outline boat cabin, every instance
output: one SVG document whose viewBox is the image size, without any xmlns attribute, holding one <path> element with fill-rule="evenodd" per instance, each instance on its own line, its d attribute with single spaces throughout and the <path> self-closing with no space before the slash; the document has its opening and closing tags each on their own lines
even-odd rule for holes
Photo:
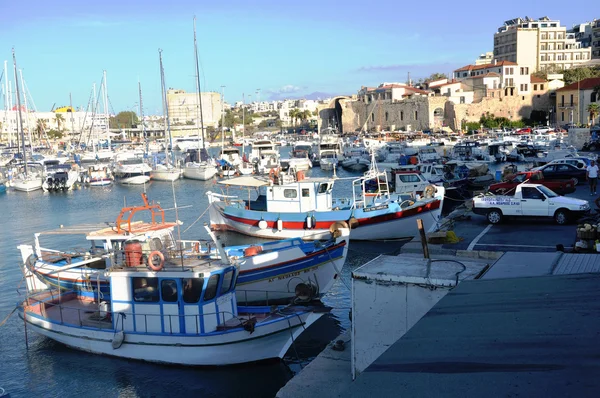
<svg viewBox="0 0 600 398">
<path fill-rule="evenodd" d="M 421 193 L 430 183 L 416 167 L 413 169 L 391 169 L 392 179 L 394 183 L 394 194 L 410 194 Z"/>
<path fill-rule="evenodd" d="M 114 322 L 120 321 L 118 326 L 123 328 L 124 332 L 167 334 L 191 334 L 196 335 L 214 332 L 225 325 L 227 321 L 237 316 L 238 312 L 235 296 L 235 286 L 238 272 L 234 266 L 198 265 L 191 267 L 164 268 L 161 272 L 136 271 L 126 268 L 116 269 L 110 274 L 111 302 Z M 119 316 L 122 312 L 126 316 Z"/>
<path fill-rule="evenodd" d="M 259 191 L 256 200 L 245 200 L 245 205 L 249 210 L 273 212 L 283 212 L 288 213 L 292 212 L 325 211 L 331 210 L 333 198 L 332 192 L 334 180 L 326 178 L 314 178 L 306 179 L 302 178 L 288 179 L 285 174 L 273 177 L 273 181 L 254 177 L 239 177 L 217 182 L 224 185 L 246 188 L 255 188 Z M 297 174 L 303 176 L 302 171 Z"/>
</svg>

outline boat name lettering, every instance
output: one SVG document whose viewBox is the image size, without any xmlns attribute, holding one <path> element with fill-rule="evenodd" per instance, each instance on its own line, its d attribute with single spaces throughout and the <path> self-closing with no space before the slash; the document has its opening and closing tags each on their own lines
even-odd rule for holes
<svg viewBox="0 0 600 398">
<path fill-rule="evenodd" d="M 365 212 L 375 211 L 379 210 L 386 209 L 390 206 L 386 205 L 381 205 L 372 207 L 364 208 L 363 211 Z"/>
</svg>

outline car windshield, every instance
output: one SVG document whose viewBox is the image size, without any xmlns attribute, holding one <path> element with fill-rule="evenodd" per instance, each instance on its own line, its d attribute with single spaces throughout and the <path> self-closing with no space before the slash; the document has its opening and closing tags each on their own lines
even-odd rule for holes
<svg viewBox="0 0 600 398">
<path fill-rule="evenodd" d="M 542 192 L 548 197 L 550 198 L 560 196 L 545 186 L 538 186 L 538 189 Z"/>
</svg>

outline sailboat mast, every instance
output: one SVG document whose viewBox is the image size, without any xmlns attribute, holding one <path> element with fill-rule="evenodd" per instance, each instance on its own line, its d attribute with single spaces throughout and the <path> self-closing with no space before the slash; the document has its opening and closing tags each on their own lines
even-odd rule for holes
<svg viewBox="0 0 600 398">
<path fill-rule="evenodd" d="M 30 145 L 30 151 L 33 158 L 33 141 L 31 133 L 31 129 L 27 99 L 25 87 L 23 77 L 22 70 L 19 70 L 19 72 L 21 83 L 21 87 L 23 90 L 23 99 L 25 110 L 27 127 L 28 131 L 28 137 Z"/>
<path fill-rule="evenodd" d="M 9 120 L 13 119 L 8 117 L 8 112 L 11 107 L 10 101 L 11 101 L 10 97 L 11 95 L 9 87 L 8 68 L 8 61 L 5 60 L 4 63 L 5 88 L 4 104 L 5 106 L 5 119 L 7 123 L 7 127 L 9 146 L 13 146 L 12 132 L 12 128 L 11 124 Z"/>
<path fill-rule="evenodd" d="M 173 149 L 172 138 L 170 127 L 169 113 L 167 100 L 166 93 L 166 87 L 162 57 L 162 51 L 163 50 L 159 49 L 159 59 L 160 69 L 161 85 L 162 101 L 164 124 L 164 134 L 166 138 L 168 132 L 169 146 L 165 145 L 165 155 L 168 156 L 168 148 L 171 147 L 172 161 L 173 166 L 175 166 L 175 161 Z"/>
<path fill-rule="evenodd" d="M 21 108 L 20 101 L 20 96 L 18 79 L 16 57 L 15 53 L 14 48 L 12 49 L 14 70 L 15 81 L 16 97 L 19 120 L 21 141 L 23 158 L 24 164 L 25 175 L 28 175 L 27 161 L 25 145 L 23 127 L 23 121 Z"/>
<path fill-rule="evenodd" d="M 202 98 L 199 70 L 199 63 L 197 46 L 196 27 L 196 20 L 195 16 L 193 21 L 194 37 L 194 44 L 195 64 L 196 76 L 197 80 L 196 81 L 196 85 L 198 96 L 200 122 L 202 137 L 202 146 L 205 150 L 206 146 L 205 144 L 204 127 L 203 119 Z"/>
<path fill-rule="evenodd" d="M 138 81 L 139 99 L 139 109 L 142 127 L 142 130 L 145 143 L 145 149 L 146 155 L 148 152 L 148 141 L 145 126 L 143 110 L 143 105 L 142 94 L 141 83 L 142 82 Z"/>
<path fill-rule="evenodd" d="M 71 136 L 75 133 L 74 130 L 74 121 L 72 101 L 72 96 L 70 92 L 69 94 L 70 106 L 71 112 L 70 116 L 71 120 Z"/>
<path fill-rule="evenodd" d="M 227 86 L 221 86 L 222 90 L 221 105 L 221 133 L 222 149 L 223 151 L 224 145 L 224 88 Z"/>
</svg>

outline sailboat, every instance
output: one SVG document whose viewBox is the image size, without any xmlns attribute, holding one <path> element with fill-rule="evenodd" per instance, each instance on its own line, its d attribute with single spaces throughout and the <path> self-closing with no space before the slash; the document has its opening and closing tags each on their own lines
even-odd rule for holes
<svg viewBox="0 0 600 398">
<path fill-rule="evenodd" d="M 43 183 L 41 166 L 35 167 L 31 164 L 28 166 L 23 126 L 23 121 L 20 98 L 19 81 L 17 74 L 17 68 L 15 52 L 13 48 L 13 59 L 15 79 L 16 95 L 19 120 L 19 127 L 21 139 L 23 163 L 19 173 L 15 176 L 12 182 L 12 186 L 15 190 L 20 191 L 28 192 L 41 189 Z"/>
<path fill-rule="evenodd" d="M 212 178 L 217 174 L 217 169 L 212 161 L 209 157 L 205 146 L 202 101 L 200 82 L 198 57 L 195 18 L 194 21 L 194 45 L 196 76 L 196 87 L 198 95 L 198 108 L 200 123 L 200 129 L 199 134 L 202 133 L 202 148 L 198 148 L 199 159 L 189 159 L 184 168 L 183 175 L 185 178 L 199 180 L 207 180 Z"/>
<path fill-rule="evenodd" d="M 168 133 L 169 145 L 165 145 L 165 164 L 155 164 L 151 173 L 152 180 L 161 181 L 175 181 L 182 177 L 182 170 L 175 166 L 174 157 L 173 153 L 168 149 L 172 147 L 172 138 L 170 126 L 168 108 L 166 104 L 166 96 L 164 70 L 162 60 L 162 50 L 159 49 L 159 60 L 160 66 L 161 86 L 162 100 L 164 124 L 164 131 L 166 138 Z"/>
</svg>

